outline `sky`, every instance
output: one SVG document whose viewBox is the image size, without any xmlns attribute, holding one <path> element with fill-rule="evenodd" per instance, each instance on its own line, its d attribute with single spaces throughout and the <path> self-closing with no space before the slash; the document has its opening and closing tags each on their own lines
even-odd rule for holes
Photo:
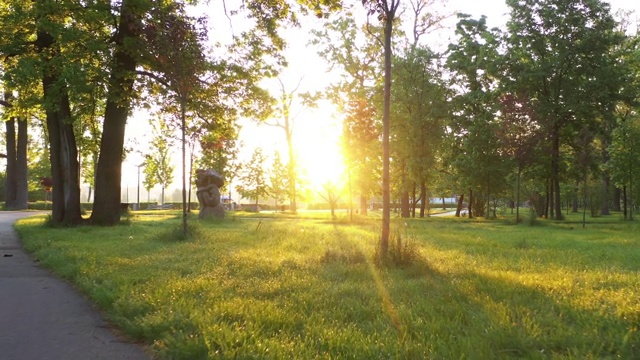
<svg viewBox="0 0 640 360">
<path fill-rule="evenodd" d="M 295 119 L 294 143 L 298 153 L 299 161 L 306 169 L 306 176 L 314 183 L 334 180 L 341 171 L 340 152 L 338 143 L 341 130 L 341 118 L 331 106 L 321 106 L 316 109 L 305 109 L 295 105 L 291 112 L 298 115 Z M 302 23 L 302 27 L 286 32 L 285 36 L 289 44 L 285 54 L 290 66 L 280 75 L 286 89 L 292 89 L 300 82 L 299 92 L 323 91 L 336 76 L 329 73 L 327 65 L 317 54 L 317 50 L 308 44 L 311 28 L 320 27 L 321 21 L 313 17 Z M 244 145 L 241 152 L 240 159 L 248 160 L 256 147 L 261 147 L 265 156 L 272 157 L 275 150 L 282 151 L 282 158 L 286 159 L 286 143 L 282 129 L 263 125 L 259 126 L 247 119 L 241 119 L 240 139 Z M 475 18 L 486 15 L 489 27 L 503 27 L 507 20 L 508 8 L 503 0 L 447 0 L 444 7 L 448 13 L 459 12 L 470 14 Z M 137 111 L 127 125 L 126 143 L 131 146 L 137 146 L 148 151 L 145 145 L 152 139 L 147 125 L 149 116 Z M 143 161 L 136 153 L 129 156 L 123 164 L 123 189 L 129 188 L 129 202 L 135 202 L 137 183 L 137 165 Z M 456 20 L 453 16 L 448 22 L 446 29 L 428 39 L 431 46 L 445 46 L 452 38 Z M 640 0 L 610 0 L 614 14 L 617 9 L 635 10 L 637 20 L 640 13 Z M 218 0 L 196 10 L 210 14 L 221 14 L 223 4 Z M 180 150 L 177 146 L 173 154 L 176 162 L 175 183 L 167 193 L 171 193 L 174 187 L 180 187 L 181 169 L 179 165 Z M 228 31 L 229 20 L 219 18 L 209 22 L 217 24 L 216 31 Z M 264 82 L 276 97 L 279 90 L 278 82 L 273 79 Z M 364 10 L 357 8 L 353 12 L 364 19 Z M 159 187 L 151 195 L 152 199 L 158 199 Z M 146 201 L 146 192 L 141 188 L 141 201 Z M 232 198 L 239 202 L 238 196 L 232 189 Z M 240 31 L 237 22 L 234 26 L 234 31 Z M 353 0 L 359 6 L 360 1 Z"/>
</svg>

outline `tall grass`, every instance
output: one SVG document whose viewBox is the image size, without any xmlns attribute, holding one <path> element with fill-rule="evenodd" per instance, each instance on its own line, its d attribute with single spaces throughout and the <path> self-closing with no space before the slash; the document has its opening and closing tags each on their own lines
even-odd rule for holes
<svg viewBox="0 0 640 360">
<path fill-rule="evenodd" d="M 355 358 L 360 359 L 512 359 L 567 359 L 640 358 L 638 327 L 640 320 L 640 242 L 637 223 L 597 220 L 584 229 L 570 222 L 560 223 L 542 220 L 545 226 L 512 226 L 500 221 L 457 219 L 416 219 L 393 225 L 395 235 L 414 257 L 402 266 L 376 266 L 378 223 L 359 218 L 355 225 L 343 220 L 278 218 L 231 218 L 215 223 L 197 223 L 198 236 L 188 241 L 176 241 L 175 229 L 179 227 L 179 217 L 169 215 L 134 215 L 129 225 L 106 228 L 46 229 L 42 217 L 23 220 L 16 226 L 28 249 L 46 266 L 74 282 L 107 312 L 108 318 L 134 339 L 150 343 L 159 358 L 176 359 L 254 358 L 265 359 Z"/>
</svg>

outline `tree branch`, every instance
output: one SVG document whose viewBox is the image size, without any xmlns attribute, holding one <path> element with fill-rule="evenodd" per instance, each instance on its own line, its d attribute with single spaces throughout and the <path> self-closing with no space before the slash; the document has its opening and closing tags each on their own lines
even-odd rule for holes
<svg viewBox="0 0 640 360">
<path fill-rule="evenodd" d="M 170 89 L 170 85 L 166 80 L 155 74 L 154 73 L 142 70 L 136 70 L 135 72 L 136 74 L 146 76 L 151 78 L 157 81 L 161 84 Z"/>
</svg>

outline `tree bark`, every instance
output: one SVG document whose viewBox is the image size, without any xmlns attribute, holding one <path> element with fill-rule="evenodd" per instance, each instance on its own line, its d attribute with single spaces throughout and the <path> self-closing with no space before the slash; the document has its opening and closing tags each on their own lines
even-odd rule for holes
<svg viewBox="0 0 640 360">
<path fill-rule="evenodd" d="M 606 168 L 602 171 L 601 178 L 602 182 L 601 203 L 601 210 L 600 208 L 601 215 L 610 215 L 610 201 L 609 196 L 610 176 Z M 609 143 L 606 136 L 603 136 L 602 141 L 602 161 L 603 165 L 607 164 L 610 158 L 609 154 L 607 150 Z"/>
<path fill-rule="evenodd" d="M 460 217 L 460 214 L 463 207 L 464 195 L 465 194 L 461 194 L 458 199 L 456 211 L 455 217 Z"/>
<path fill-rule="evenodd" d="M 623 209 L 624 219 L 627 220 L 628 220 L 628 209 L 626 185 L 624 186 L 623 187 Z"/>
<path fill-rule="evenodd" d="M 517 181 L 516 200 L 516 205 L 515 203 L 516 211 L 516 223 L 520 223 L 519 209 L 520 205 L 520 184 L 522 168 L 519 165 L 517 175 Z"/>
<path fill-rule="evenodd" d="M 28 135 L 28 125 L 26 120 L 22 119 L 18 119 L 17 147 L 16 154 L 16 187 L 15 206 L 15 210 L 26 210 L 28 207 L 28 163 L 27 159 Z"/>
<path fill-rule="evenodd" d="M 17 181 L 17 173 L 16 141 L 15 118 L 13 116 L 5 122 L 6 132 L 6 173 L 5 196 L 5 208 L 8 210 L 15 210 L 16 203 Z"/>
<path fill-rule="evenodd" d="M 602 173 L 602 181 L 601 204 L 601 210 L 600 208 L 601 215 L 611 215 L 610 210 L 609 192 L 610 182 L 610 177 L 606 171 Z"/>
<path fill-rule="evenodd" d="M 421 198 L 422 200 L 420 206 L 420 218 L 424 218 L 425 216 L 425 211 L 427 203 L 427 197 L 426 182 L 422 181 L 420 188 Z"/>
<path fill-rule="evenodd" d="M 578 198 L 579 188 L 579 184 L 577 181 L 574 187 L 574 192 L 572 204 L 572 211 L 573 213 L 577 213 L 579 210 L 579 203 Z"/>
<path fill-rule="evenodd" d="M 409 192 L 407 191 L 403 191 L 401 195 L 401 216 L 402 218 L 406 218 L 410 217 L 410 199 Z"/>
<path fill-rule="evenodd" d="M 470 193 L 468 205 L 468 218 L 471 219 L 473 218 L 473 210 L 472 212 L 473 204 L 473 191 L 474 190 L 470 189 Z"/>
<path fill-rule="evenodd" d="M 121 171 L 124 148 L 125 125 L 130 111 L 134 77 L 136 67 L 135 50 L 132 45 L 139 36 L 140 16 L 134 0 L 122 0 L 118 29 L 115 38 L 116 47 L 111 68 L 103 127 L 103 132 L 100 147 L 100 154 L 96 170 L 94 205 L 91 217 L 91 222 L 96 225 L 111 226 L 120 222 L 120 215 Z"/>
<path fill-rule="evenodd" d="M 561 207 L 560 192 L 560 181 L 559 177 L 560 168 L 559 164 L 560 160 L 560 138 L 559 124 L 554 124 L 554 129 L 552 139 L 552 188 L 554 197 L 551 199 L 553 203 L 551 207 L 555 210 L 553 215 L 556 220 L 563 220 L 564 218 Z"/>
<path fill-rule="evenodd" d="M 46 55 L 42 80 L 47 128 L 49 139 L 52 185 L 52 210 L 51 219 L 52 225 L 75 225 L 82 222 L 80 202 L 80 190 L 78 152 L 73 126 L 71 122 L 71 112 L 67 89 L 60 77 L 59 69 L 55 66 L 51 62 L 58 52 L 56 43 L 52 35 L 39 29 L 37 33 L 36 45 L 39 52 Z"/>
<path fill-rule="evenodd" d="M 384 86 L 383 113 L 383 131 L 382 135 L 383 159 L 382 188 L 383 207 L 380 246 L 381 256 L 386 257 L 388 253 L 390 230 L 390 176 L 389 172 L 390 168 L 390 116 L 391 94 L 391 64 L 392 50 L 391 43 L 395 14 L 398 4 L 393 0 L 388 0 L 383 2 L 386 6 L 384 13 Z"/>
</svg>

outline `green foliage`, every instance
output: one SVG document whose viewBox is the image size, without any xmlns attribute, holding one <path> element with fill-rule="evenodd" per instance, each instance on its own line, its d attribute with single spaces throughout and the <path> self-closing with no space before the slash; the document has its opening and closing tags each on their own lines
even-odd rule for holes
<svg viewBox="0 0 640 360">
<path fill-rule="evenodd" d="M 156 121 L 149 121 L 153 128 L 153 138 L 151 142 L 151 148 L 145 155 L 145 164 L 143 186 L 148 190 L 152 188 L 155 184 L 159 184 L 162 188 L 162 197 L 161 202 L 164 203 L 164 191 L 173 181 L 173 174 L 175 167 L 172 161 L 172 149 L 174 145 L 173 133 L 166 122 L 161 118 Z"/>
<path fill-rule="evenodd" d="M 500 149 L 500 124 L 497 118 L 498 110 L 498 93 L 499 72 L 497 67 L 501 61 L 499 34 L 496 29 L 488 29 L 485 16 L 475 20 L 466 15 L 460 15 L 456 31 L 458 42 L 449 45 L 450 54 L 447 59 L 447 66 L 454 73 L 456 83 L 463 85 L 453 100 L 453 121 L 449 124 L 453 132 L 451 136 L 455 149 L 449 155 L 462 189 L 470 188 L 474 190 L 474 201 L 478 206 L 484 202 L 487 206 L 479 213 L 474 211 L 474 215 L 489 214 L 488 202 L 491 194 L 501 192 L 506 186 L 504 179 L 509 172 L 509 165 Z M 480 199 L 479 194 L 484 194 Z"/>
<path fill-rule="evenodd" d="M 274 156 L 273 163 L 270 168 L 269 177 L 270 182 L 269 185 L 269 195 L 275 200 L 276 210 L 277 211 L 278 204 L 282 203 L 287 196 L 290 187 L 288 183 L 288 170 L 285 164 L 282 162 L 281 157 L 279 152 L 275 152 Z"/>
<path fill-rule="evenodd" d="M 262 149 L 256 148 L 250 160 L 241 166 L 241 174 L 238 179 L 240 183 L 236 188 L 237 192 L 243 197 L 251 199 L 255 199 L 255 204 L 257 205 L 260 198 L 265 197 L 268 193 L 268 185 L 266 181 L 266 172 L 264 165 L 266 159 L 262 153 Z"/>
<path fill-rule="evenodd" d="M 21 220 L 16 227 L 28 251 L 43 264 L 87 294 L 127 336 L 149 345 L 157 357 L 178 359 L 217 358 L 422 358 L 445 359 L 475 357 L 483 359 L 540 358 L 637 358 L 640 336 L 637 332 L 640 250 L 637 238 L 638 223 L 594 219 L 588 229 L 574 228 L 572 224 L 541 220 L 546 226 L 535 227 L 509 226 L 494 222 L 453 219 L 409 219 L 402 233 L 403 244 L 409 237 L 420 255 L 428 257 L 402 267 L 376 267 L 373 261 L 377 240 L 376 219 L 353 224 L 287 217 L 268 220 L 246 218 L 199 224 L 202 231 L 190 241 L 174 241 L 180 220 L 176 213 L 163 215 L 135 215 L 130 225 L 109 228 L 86 226 L 73 229 L 42 228 L 43 217 Z M 570 215 L 568 222 L 579 222 L 578 215 Z"/>
</svg>

